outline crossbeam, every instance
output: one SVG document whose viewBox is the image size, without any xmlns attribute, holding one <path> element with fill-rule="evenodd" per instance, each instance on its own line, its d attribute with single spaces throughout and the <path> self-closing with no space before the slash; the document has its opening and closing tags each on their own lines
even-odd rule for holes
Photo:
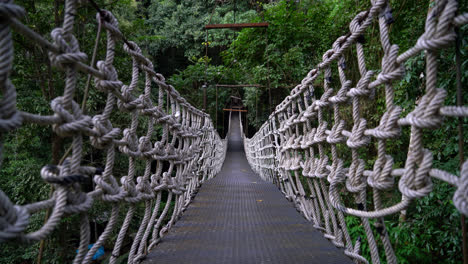
<svg viewBox="0 0 468 264">
<path fill-rule="evenodd" d="M 216 87 L 223 88 L 234 88 L 251 87 L 264 87 L 263 85 L 257 84 L 239 84 L 235 85 L 221 84 L 217 84 Z"/>
<path fill-rule="evenodd" d="M 209 24 L 205 26 L 205 29 L 209 30 L 210 29 L 224 29 L 228 28 L 235 29 L 248 28 L 263 27 L 267 27 L 270 25 L 266 22 L 263 22 L 259 23 L 245 23 L 225 24 Z"/>
<path fill-rule="evenodd" d="M 223 111 L 227 111 L 242 112 L 249 112 L 247 110 L 237 109 L 223 109 Z"/>
</svg>

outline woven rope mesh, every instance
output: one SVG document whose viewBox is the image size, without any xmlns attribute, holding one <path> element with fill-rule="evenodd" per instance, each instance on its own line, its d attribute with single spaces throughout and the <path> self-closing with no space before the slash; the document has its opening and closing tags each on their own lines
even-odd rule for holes
<svg viewBox="0 0 468 264">
<path fill-rule="evenodd" d="M 431 129 L 443 127 L 450 118 L 468 116 L 468 107 L 444 105 L 448 92 L 437 87 L 438 61 L 440 50 L 453 47 L 456 36 L 454 28 L 467 22 L 467 14 L 457 15 L 458 1 L 435 1 L 428 14 L 424 33 L 413 47 L 406 51 L 400 51 L 398 45 L 390 41 L 389 28 L 393 18 L 389 1 L 375 0 L 369 10 L 358 13 L 349 25 L 350 32 L 338 38 L 323 56 L 323 60 L 292 91 L 275 110 L 252 138 L 244 138 L 245 151 L 251 167 L 264 179 L 276 183 L 286 197 L 294 203 L 298 210 L 320 230 L 332 242 L 358 263 L 378 263 L 382 261 L 379 249 L 383 248 L 386 263 L 398 263 L 383 218 L 392 214 L 404 213 L 412 201 L 428 195 L 433 189 L 432 177 L 442 180 L 455 186 L 454 204 L 461 213 L 467 215 L 467 202 L 468 160 L 463 164 L 459 177 L 433 167 L 433 152 L 424 146 L 423 137 Z M 423 53 L 426 61 L 424 93 L 410 113 L 406 113 L 395 102 L 394 84 L 405 76 L 405 62 Z M 383 53 L 380 69 L 369 69 L 366 63 L 365 34 L 373 25 L 377 25 Z M 395 167 L 393 153 L 388 153 L 386 145 L 402 136 L 402 130 L 407 127 L 410 139 L 409 146 L 405 146 L 406 160 L 403 167 Z M 366 259 L 361 255 L 361 237 L 351 237 L 345 218 L 349 215 L 359 217 L 369 246 L 371 259 Z M 367 105 L 376 103 L 380 94 L 383 98 L 385 109 L 376 127 L 369 126 Z M 376 160 L 365 160 L 361 157 L 363 152 L 376 153 Z M 360 77 L 353 82 L 349 77 L 351 72 L 359 72 Z M 395 202 L 390 192 L 399 192 L 399 201 Z M 350 63 L 349 58 L 358 61 Z"/>
<path fill-rule="evenodd" d="M 109 240 L 112 232 L 118 229 L 110 263 L 115 263 L 121 252 L 131 222 L 137 222 L 139 227 L 128 254 L 128 263 L 138 263 L 158 242 L 185 209 L 201 184 L 218 173 L 224 160 L 227 145 L 216 132 L 209 116 L 191 105 L 153 69 L 152 62 L 144 56 L 136 43 L 124 40 L 117 21 L 111 12 L 103 10 L 97 14 L 97 21 L 107 38 L 106 55 L 97 62 L 97 68 L 87 67 L 89 56 L 81 51 L 73 32 L 79 1 L 66 0 L 63 25 L 51 32 L 52 43 L 19 22 L 25 11 L 10 0 L 0 2 L 0 62 L 0 136 L 20 127 L 35 124 L 48 127 L 59 136 L 70 140 L 71 152 L 60 165 L 46 165 L 38 172 L 46 183 L 53 186 L 53 193 L 49 199 L 25 205 L 16 205 L 0 190 L 0 242 L 10 241 L 31 242 L 38 241 L 50 235 L 64 217 L 74 214 L 80 218 L 80 243 L 74 263 L 90 263 L 98 248 Z M 383 218 L 389 215 L 405 212 L 412 201 L 428 195 L 433 188 L 432 177 L 452 184 L 456 189 L 453 199 L 454 205 L 463 215 L 468 215 L 468 160 L 461 167 L 459 176 L 435 168 L 433 160 L 433 150 L 426 149 L 422 139 L 428 130 L 445 126 L 448 119 L 468 116 L 468 107 L 445 105 L 447 91 L 437 87 L 438 59 L 440 51 L 452 45 L 456 37 L 454 29 L 468 22 L 468 14 L 457 14 L 458 4 L 456 0 L 437 0 L 428 14 L 424 33 L 413 47 L 401 52 L 388 35 L 392 18 L 389 0 L 371 0 L 371 9 L 359 13 L 350 23 L 350 32 L 337 39 L 323 59 L 275 110 L 268 120 L 252 138 L 244 138 L 245 151 L 251 167 L 264 179 L 273 182 L 328 239 L 358 263 L 380 263 L 379 247 L 383 247 L 387 264 L 397 262 Z M 51 63 L 65 74 L 65 83 L 62 95 L 52 100 L 49 106 L 54 115 L 42 116 L 17 110 L 16 91 L 10 80 L 14 55 L 11 28 L 48 50 Z M 406 60 L 424 53 L 426 63 L 424 95 L 415 104 L 414 110 L 407 114 L 395 102 L 395 83 L 404 77 Z M 77 91 L 81 89 L 78 77 L 92 75 L 96 91 L 106 98 L 105 107 L 93 115 L 86 114 L 76 101 Z M 380 69 L 368 69 L 363 35 L 372 25 L 378 25 L 383 55 Z M 105 229 L 89 250 L 90 230 L 88 212 L 96 200 L 111 205 Z M 402 129 L 409 129 L 410 143 L 406 150 L 405 166 L 395 167 L 393 153 L 388 152 L 385 144 L 402 136 Z M 363 258 L 360 239 L 349 234 L 345 218 L 349 215 L 359 217 L 365 232 L 372 259 Z M 119 80 L 119 70 L 113 67 L 116 46 L 123 48 L 132 62 L 131 81 L 126 84 Z M 371 127 L 363 107 L 364 102 L 371 102 L 383 93 L 386 110 L 376 126 Z M 102 168 L 91 167 L 83 157 L 86 143 L 106 157 Z M 30 216 L 51 208 L 49 219 L 38 229 L 27 233 Z M 113 127 L 112 115 L 117 112 L 123 114 L 130 120 L 126 127 Z M 127 171 L 123 173 L 115 171 L 116 156 L 125 156 Z M 345 52 L 356 53 L 357 68 L 347 67 Z M 376 154 L 376 161 L 363 160 L 360 153 L 371 148 Z M 397 190 L 400 194 L 398 202 L 389 201 L 384 193 Z M 84 192 L 80 183 L 91 179 L 95 187 L 92 191 Z M 349 79 L 349 71 L 359 72 L 360 78 L 354 81 Z M 142 216 L 135 215 L 138 205 L 145 208 Z M 122 223 L 117 220 L 122 209 L 126 214 Z M 166 225 L 162 222 L 167 216 L 170 220 Z M 171 201 L 175 208 L 170 212 Z"/>
<path fill-rule="evenodd" d="M 53 186 L 53 195 L 47 200 L 25 205 L 14 205 L 0 190 L 0 242 L 15 240 L 23 242 L 33 242 L 46 238 L 58 225 L 63 218 L 70 215 L 78 215 L 80 219 L 80 242 L 74 263 L 90 263 L 97 250 L 105 243 L 109 243 L 111 233 L 118 229 L 118 237 L 110 242 L 115 243 L 109 263 L 115 263 L 118 257 L 123 254 L 122 247 L 131 223 L 137 223 L 139 227 L 128 253 L 128 263 L 137 263 L 153 248 L 185 209 L 195 194 L 201 183 L 217 174 L 223 165 L 227 144 L 218 135 L 209 116 L 191 105 L 171 86 L 166 83 L 163 76 L 154 71 L 152 62 L 144 56 L 136 43 L 124 40 L 117 21 L 111 12 L 103 10 L 97 14 L 97 21 L 107 38 L 105 57 L 97 62 L 97 70 L 86 66 L 88 55 L 80 51 L 79 44 L 73 34 L 75 15 L 78 11 L 78 0 L 65 2 L 64 22 L 62 26 L 51 31 L 52 44 L 20 23 L 18 19 L 24 15 L 24 10 L 10 1 L 1 1 L 0 6 L 1 19 L 0 26 L 0 52 L 1 56 L 0 73 L 0 133 L 5 133 L 24 125 L 37 124 L 50 127 L 58 136 L 71 141 L 71 152 L 60 165 L 45 165 L 39 173 L 45 182 Z M 49 58 L 56 68 L 65 72 L 65 85 L 63 95 L 52 100 L 50 104 L 53 115 L 43 116 L 19 111 L 16 107 L 16 90 L 8 78 L 12 69 L 14 53 L 10 27 L 49 50 Z M 83 89 L 76 80 L 91 73 L 96 91 L 106 98 L 105 107 L 93 116 L 85 114 L 76 101 L 77 90 Z M 90 220 L 87 214 L 94 202 L 99 200 L 110 205 L 110 213 L 101 215 L 107 223 L 105 228 L 88 251 L 90 240 Z M 123 47 L 131 63 L 131 81 L 127 84 L 119 80 L 119 69 L 113 67 L 115 49 Z M 102 153 L 106 160 L 102 168 L 90 167 L 84 157 L 84 144 Z M 46 222 L 37 230 L 26 232 L 31 215 L 50 208 L 51 213 Z M 114 128 L 111 118 L 117 112 L 129 120 L 127 126 Z M 127 173 L 115 172 L 115 162 L 118 155 L 126 160 Z M 93 182 L 94 190 L 83 192 L 80 182 Z M 118 219 L 121 210 L 125 210 L 125 218 L 122 223 Z M 136 215 L 137 208 L 144 208 L 143 215 Z M 162 222 L 167 218 L 171 219 L 166 223 Z"/>
</svg>

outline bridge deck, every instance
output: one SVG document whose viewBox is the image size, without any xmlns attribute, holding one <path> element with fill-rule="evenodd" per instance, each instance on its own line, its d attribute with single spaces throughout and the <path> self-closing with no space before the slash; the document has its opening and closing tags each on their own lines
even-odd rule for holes
<svg viewBox="0 0 468 264">
<path fill-rule="evenodd" d="M 227 156 L 221 172 L 215 178 L 204 183 L 194 200 L 180 219 L 172 228 L 162 241 L 147 257 L 144 263 L 184 263 L 197 263 L 201 264 L 218 263 L 334 263 L 353 263 L 343 253 L 323 237 L 321 233 L 313 228 L 312 224 L 306 221 L 284 197 L 275 185 L 264 181 L 253 173 L 245 157 L 240 132 L 238 116 L 233 113 Z"/>
</svg>

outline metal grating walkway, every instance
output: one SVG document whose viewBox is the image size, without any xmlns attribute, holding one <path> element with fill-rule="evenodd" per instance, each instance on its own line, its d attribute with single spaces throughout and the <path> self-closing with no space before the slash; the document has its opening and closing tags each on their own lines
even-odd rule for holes
<svg viewBox="0 0 468 264">
<path fill-rule="evenodd" d="M 221 263 L 245 264 L 276 263 L 353 263 L 344 253 L 338 249 L 297 212 L 292 203 L 288 202 L 276 186 L 261 179 L 252 172 L 245 157 L 240 132 L 238 115 L 233 114 L 231 122 L 231 132 L 228 136 L 229 142 L 228 151 L 222 171 L 215 178 L 204 183 L 194 200 L 177 223 L 172 228 L 162 241 L 147 257 L 144 263 L 153 263 L 162 264 L 166 263 L 177 264 L 196 263 L 200 264 Z"/>
</svg>

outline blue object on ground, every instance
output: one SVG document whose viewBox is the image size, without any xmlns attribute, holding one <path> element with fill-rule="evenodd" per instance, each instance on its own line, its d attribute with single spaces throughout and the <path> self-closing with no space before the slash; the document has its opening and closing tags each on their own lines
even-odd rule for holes
<svg viewBox="0 0 468 264">
<path fill-rule="evenodd" d="M 102 246 L 100 246 L 94 255 L 92 259 L 92 260 L 96 260 L 103 256 L 105 254 L 104 247 Z M 92 248 L 94 244 L 90 244 L 89 246 L 88 244 L 88 250 Z M 76 250 L 76 253 L 80 252 L 78 251 L 80 250 Z"/>
</svg>

